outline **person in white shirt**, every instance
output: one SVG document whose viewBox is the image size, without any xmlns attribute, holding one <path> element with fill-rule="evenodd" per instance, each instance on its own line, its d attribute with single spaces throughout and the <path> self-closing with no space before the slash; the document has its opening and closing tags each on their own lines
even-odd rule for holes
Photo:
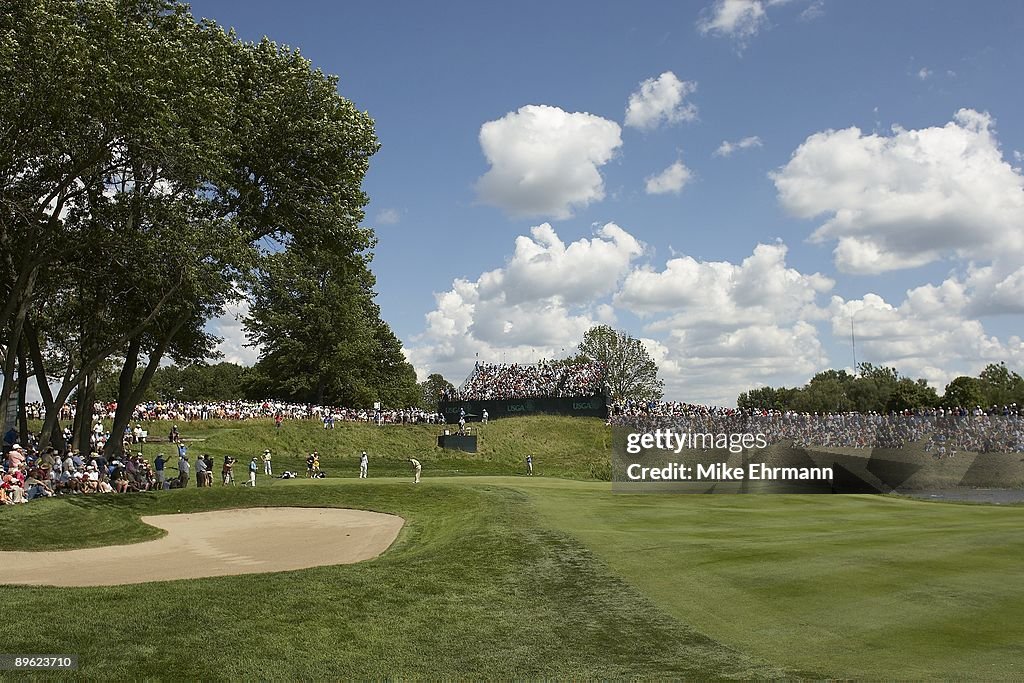
<svg viewBox="0 0 1024 683">
<path fill-rule="evenodd" d="M 204 458 L 200 456 L 197 458 L 195 466 L 196 474 L 197 487 L 205 487 L 207 484 L 207 467 Z"/>
<path fill-rule="evenodd" d="M 368 456 L 366 451 L 362 451 L 360 458 L 360 463 L 359 478 L 367 479 L 368 461 Z"/>
<path fill-rule="evenodd" d="M 191 467 L 186 454 L 180 454 L 178 463 L 179 477 L 179 483 L 181 488 L 186 488 L 190 477 Z"/>
<path fill-rule="evenodd" d="M 268 448 L 264 450 L 262 458 L 264 466 L 264 471 L 267 476 L 272 476 L 272 459 L 271 452 Z"/>
<path fill-rule="evenodd" d="M 414 471 L 414 483 L 420 483 L 421 472 L 422 468 L 421 463 L 416 459 L 410 457 L 409 461 Z"/>
</svg>

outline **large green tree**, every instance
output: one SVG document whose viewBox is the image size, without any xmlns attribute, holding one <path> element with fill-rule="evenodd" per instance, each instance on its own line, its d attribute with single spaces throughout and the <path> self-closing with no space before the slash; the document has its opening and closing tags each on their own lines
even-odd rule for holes
<svg viewBox="0 0 1024 683">
<path fill-rule="evenodd" d="M 1024 379 L 1019 374 L 1008 369 L 1005 363 L 987 365 L 978 376 L 985 406 L 1002 406 L 1017 402 L 1024 402 Z"/>
<path fill-rule="evenodd" d="M 0 352 L 4 375 L 0 413 L 12 391 L 15 360 L 36 376 L 49 413 L 43 440 L 56 433 L 56 411 L 73 394 L 83 409 L 95 394 L 99 369 L 113 357 L 119 364 L 115 430 L 126 421 L 165 357 L 188 363 L 210 356 L 215 341 L 203 328 L 237 293 L 233 284 L 279 250 L 302 244 L 341 255 L 364 252 L 372 243 L 372 233 L 360 227 L 366 198 L 360 186 L 377 143 L 371 120 L 337 93 L 337 79 L 317 71 L 297 52 L 264 40 L 257 44 L 244 43 L 210 22 L 196 22 L 183 4 L 170 0 L 14 0 L 0 8 Z M 54 378 L 61 384 L 54 396 L 46 385 Z"/>
<path fill-rule="evenodd" d="M 585 359 L 603 364 L 605 371 L 605 380 L 609 400 L 613 402 L 632 400 L 643 402 L 662 399 L 663 383 L 658 377 L 658 368 L 641 341 L 622 331 L 618 331 L 606 325 L 599 325 L 588 330 L 579 346 L 579 354 Z"/>
<path fill-rule="evenodd" d="M 419 392 L 412 367 L 406 360 L 398 340 L 380 316 L 373 289 L 375 280 L 368 266 L 369 257 L 362 254 L 338 254 L 331 250 L 294 244 L 288 250 L 269 256 L 251 288 L 250 311 L 245 321 L 250 342 L 260 347 L 261 355 L 248 380 L 247 392 L 252 396 L 271 396 L 321 404 L 336 404 L 365 407 L 377 401 L 393 406 L 419 404 Z"/>
<path fill-rule="evenodd" d="M 433 412 L 438 410 L 439 403 L 444 395 L 454 395 L 455 391 L 454 385 L 446 379 L 439 373 L 432 373 L 420 385 L 422 396 L 420 405 L 424 409 Z"/>
</svg>

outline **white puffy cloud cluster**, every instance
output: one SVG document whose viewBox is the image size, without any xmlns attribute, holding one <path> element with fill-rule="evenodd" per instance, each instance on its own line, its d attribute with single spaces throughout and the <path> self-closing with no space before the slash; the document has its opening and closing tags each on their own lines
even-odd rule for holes
<svg viewBox="0 0 1024 683">
<path fill-rule="evenodd" d="M 547 216 L 560 219 L 571 217 L 574 209 L 604 199 L 604 183 L 599 168 L 611 160 L 621 144 L 621 129 L 617 123 L 588 113 L 567 112 L 557 107 L 542 105 L 528 105 L 499 119 L 483 123 L 478 138 L 490 168 L 478 181 L 476 187 L 479 198 L 484 202 L 501 208 L 515 216 Z"/>
<path fill-rule="evenodd" d="M 468 373 L 477 357 L 489 361 L 533 362 L 542 357 L 561 357 L 573 351 L 587 329 L 597 324 L 615 324 L 615 315 L 611 306 L 599 300 L 612 292 L 644 250 L 644 245 L 613 222 L 598 228 L 593 238 L 584 238 L 566 245 L 548 223 L 533 227 L 531 235 L 517 238 L 514 251 L 504 267 L 483 273 L 474 281 L 457 279 L 449 291 L 435 294 L 437 307 L 426 316 L 426 330 L 406 352 L 420 375 L 438 371 L 460 380 Z"/>
<path fill-rule="evenodd" d="M 650 194 L 664 194 L 671 193 L 678 194 L 682 189 L 693 177 L 693 172 L 680 161 L 677 161 L 661 172 L 645 179 L 645 193 Z"/>
<path fill-rule="evenodd" d="M 939 285 L 925 285 L 909 290 L 903 302 L 895 306 L 873 292 L 849 301 L 834 296 L 829 307 L 833 335 L 848 340 L 855 336 L 858 361 L 894 367 L 907 376 L 926 379 L 941 393 L 947 383 L 960 374 L 976 375 L 986 364 L 1004 361 L 1019 367 L 1024 361 L 1024 343 L 1019 336 L 1010 336 L 1005 342 L 987 333 L 980 321 L 972 317 L 970 298 L 962 283 L 950 279 Z"/>
<path fill-rule="evenodd" d="M 803 382 L 823 361 L 823 348 L 812 320 L 825 318 L 828 312 L 818 305 L 817 298 L 833 289 L 833 281 L 819 273 L 805 274 L 785 265 L 786 246 L 760 244 L 741 263 L 700 261 L 688 256 L 672 258 L 660 272 L 646 266 L 633 270 L 614 299 L 616 305 L 642 316 L 655 317 L 645 328 L 648 333 L 660 334 L 674 366 L 662 369 L 670 395 L 730 406 L 739 392 L 761 384 Z"/>
<path fill-rule="evenodd" d="M 566 303 L 575 304 L 584 303 L 612 292 L 620 279 L 628 272 L 632 261 L 643 253 L 644 247 L 636 238 L 614 223 L 608 223 L 598 229 L 593 239 L 582 238 L 566 246 L 550 225 L 546 223 L 530 229 L 532 237 L 520 236 L 515 240 L 515 250 L 505 267 L 483 273 L 478 282 L 481 294 L 488 300 L 500 299 L 507 303 L 519 303 L 557 297 Z"/>
<path fill-rule="evenodd" d="M 823 360 L 817 329 L 809 320 L 827 319 L 827 310 L 818 306 L 817 298 L 831 290 L 833 282 L 820 274 L 807 275 L 785 265 L 785 245 L 760 245 L 740 264 L 698 261 L 687 256 L 670 259 L 662 272 L 638 263 L 645 247 L 624 229 L 609 222 L 592 237 L 565 244 L 547 223 L 533 228 L 530 236 L 520 236 L 505 267 L 483 273 L 475 280 L 456 279 L 450 290 L 436 295 L 437 307 L 426 317 L 426 329 L 407 352 L 420 374 L 439 371 L 457 380 L 467 375 L 475 359 L 533 362 L 541 357 L 559 357 L 572 353 L 586 330 L 596 323 L 615 324 L 620 312 L 642 316 L 648 323 L 638 335 L 659 366 L 668 396 L 731 405 L 739 392 L 763 382 L 804 382 Z"/>
<path fill-rule="evenodd" d="M 835 282 L 821 273 L 806 273 L 788 265 L 786 245 L 760 244 L 741 262 L 699 260 L 686 255 L 674 256 L 659 268 L 642 261 L 646 247 L 620 226 L 609 222 L 590 237 L 565 244 L 550 225 L 542 224 L 518 239 L 505 267 L 482 273 L 476 280 L 456 279 L 450 290 L 436 295 L 437 308 L 426 316 L 426 330 L 407 352 L 421 376 L 438 370 L 458 382 L 468 373 L 476 357 L 492 361 L 533 362 L 542 357 L 562 357 L 573 352 L 584 332 L 598 322 L 614 325 L 620 317 L 639 316 L 643 327 L 631 329 L 658 364 L 668 398 L 732 406 L 738 393 L 758 386 L 801 385 L 818 370 L 847 362 L 852 318 L 856 333 L 858 361 L 897 367 L 905 375 L 925 378 L 940 391 L 955 375 L 976 373 L 990 361 L 1024 365 L 1024 342 L 1016 335 L 1004 339 L 988 334 L 978 318 L 980 281 L 993 276 L 988 268 L 909 290 L 903 302 L 893 305 L 874 293 L 850 300 L 831 295 Z M 989 296 L 1020 308 L 1023 278 L 1019 272 Z M 821 333 L 829 334 L 843 358 L 829 359 Z"/>
<path fill-rule="evenodd" d="M 651 78 L 641 82 L 638 90 L 630 95 L 624 121 L 626 126 L 641 129 L 653 129 L 664 123 L 669 124 L 692 121 L 697 118 L 697 107 L 684 99 L 696 90 L 697 84 L 691 81 L 681 81 L 672 71 L 666 71 L 656 78 Z"/>
<path fill-rule="evenodd" d="M 807 219 L 825 215 L 826 219 L 811 236 L 815 242 L 837 242 L 833 253 L 837 267 L 844 272 L 870 274 L 918 266 L 951 257 L 969 261 L 1011 260 L 1024 262 L 1024 177 L 1002 157 L 989 114 L 962 108 L 946 126 L 911 130 L 895 127 L 891 136 L 865 135 L 856 127 L 813 134 L 802 143 L 787 164 L 772 174 L 781 204 L 795 216 Z"/>
<path fill-rule="evenodd" d="M 642 315 L 675 311 L 681 325 L 701 324 L 733 326 L 759 319 L 794 319 L 801 316 L 815 317 L 814 301 L 817 295 L 830 290 L 835 283 L 820 274 L 806 275 L 785 265 L 787 248 L 780 244 L 761 244 L 739 264 L 723 261 L 699 261 L 686 255 L 670 259 L 663 270 L 657 271 L 648 266 L 638 268 L 629 274 L 615 300 L 616 304 Z"/>
</svg>

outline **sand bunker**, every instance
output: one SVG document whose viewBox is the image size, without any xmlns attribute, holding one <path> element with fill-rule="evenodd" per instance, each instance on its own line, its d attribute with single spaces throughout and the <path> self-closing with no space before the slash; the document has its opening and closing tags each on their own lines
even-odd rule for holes
<svg viewBox="0 0 1024 683">
<path fill-rule="evenodd" d="M 355 563 L 378 556 L 394 542 L 404 522 L 400 517 L 367 511 L 327 508 L 251 508 L 219 511 L 142 517 L 143 522 L 167 530 L 167 536 L 157 540 L 129 545 L 51 552 L 0 551 L 0 583 L 63 586 L 92 586 L 129 584 L 179 579 L 295 570 L 324 565 Z"/>
</svg>

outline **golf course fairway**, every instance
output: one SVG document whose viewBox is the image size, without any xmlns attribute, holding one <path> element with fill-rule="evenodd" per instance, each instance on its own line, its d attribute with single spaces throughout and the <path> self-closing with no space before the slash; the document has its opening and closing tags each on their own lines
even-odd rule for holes
<svg viewBox="0 0 1024 683">
<path fill-rule="evenodd" d="M 926 503 L 890 497 L 850 496 L 615 495 L 608 484 L 540 477 L 428 477 L 417 487 L 406 478 L 269 481 L 257 488 L 192 489 L 121 496 L 61 497 L 0 513 L 0 549 L 55 550 L 140 542 L 160 537 L 161 531 L 140 521 L 142 516 L 252 507 L 339 507 L 398 515 L 406 522 L 394 544 L 375 560 L 292 571 L 88 588 L 0 586 L 0 599 L 10 606 L 4 630 L 8 650 L 31 652 L 47 641 L 49 650 L 79 654 L 79 675 L 90 678 L 183 676 L 189 678 L 535 677 L 580 678 L 758 678 L 791 677 L 918 678 L 954 677 L 1019 678 L 1022 671 L 1024 588 L 1018 563 L 1024 549 L 1024 508 Z"/>
</svg>

